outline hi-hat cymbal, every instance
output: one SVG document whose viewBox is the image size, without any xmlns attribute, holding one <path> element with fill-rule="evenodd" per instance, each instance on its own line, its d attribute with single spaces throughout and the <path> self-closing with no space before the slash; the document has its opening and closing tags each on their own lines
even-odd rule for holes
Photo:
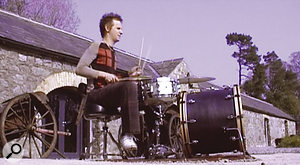
<svg viewBox="0 0 300 165">
<path fill-rule="evenodd" d="M 187 78 L 182 78 L 178 79 L 179 83 L 179 84 L 183 84 L 196 83 L 204 82 L 208 81 L 215 80 L 215 78 L 211 77 L 194 78 L 186 77 Z"/>
<path fill-rule="evenodd" d="M 137 77 L 127 77 L 119 79 L 119 81 L 138 81 L 147 80 L 151 80 L 151 78 L 146 76 L 139 76 Z"/>
</svg>

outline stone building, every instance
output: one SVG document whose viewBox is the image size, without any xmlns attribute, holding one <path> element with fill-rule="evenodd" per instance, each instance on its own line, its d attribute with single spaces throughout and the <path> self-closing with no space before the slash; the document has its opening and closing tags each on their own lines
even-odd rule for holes
<svg viewBox="0 0 300 165">
<path fill-rule="evenodd" d="M 69 33 L 43 24 L 37 23 L 10 13 L 0 10 L 0 102 L 3 102 L 20 94 L 41 91 L 48 94 L 58 89 L 66 87 L 76 87 L 82 82 L 86 82 L 85 78 L 76 75 L 74 71 L 79 58 L 92 41 L 85 37 Z M 295 119 L 268 103 L 242 94 L 242 100 L 244 112 L 244 125 L 247 147 L 252 147 L 275 146 L 275 139 L 296 133 Z M 155 62 L 148 59 L 142 59 L 142 63 L 146 63 L 144 73 L 148 76 L 155 78 L 162 76 L 166 76 L 175 79 L 186 77 L 190 72 L 183 58 L 159 62 Z M 117 70 L 125 75 L 130 68 L 137 65 L 139 61 L 138 56 L 132 54 L 122 50 L 117 49 L 116 55 L 117 57 Z M 194 84 L 200 91 L 222 88 L 208 82 Z M 180 89 L 188 91 L 190 87 L 186 85 L 182 85 Z M 78 152 L 84 152 L 81 147 Z M 84 143 L 79 143 L 83 147 Z"/>
</svg>

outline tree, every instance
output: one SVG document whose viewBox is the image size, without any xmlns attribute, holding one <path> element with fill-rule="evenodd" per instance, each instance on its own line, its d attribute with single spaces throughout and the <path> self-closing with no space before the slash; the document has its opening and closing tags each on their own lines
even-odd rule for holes
<svg viewBox="0 0 300 165">
<path fill-rule="evenodd" d="M 243 67 L 246 67 L 246 70 L 249 71 L 253 72 L 255 67 L 259 63 L 260 59 L 260 58 L 257 54 L 258 49 L 252 42 L 252 37 L 248 35 L 233 33 L 226 35 L 227 45 L 231 46 L 234 45 L 235 45 L 238 47 L 238 51 L 233 53 L 232 56 L 232 57 L 236 58 L 239 66 L 239 85 L 241 85 L 242 77 L 246 75 L 242 75 L 242 71 Z"/>
<path fill-rule="evenodd" d="M 290 66 L 291 70 L 297 74 L 299 82 L 300 80 L 300 52 L 295 52 L 291 54 L 290 57 Z"/>
<path fill-rule="evenodd" d="M 266 66 L 263 64 L 257 64 L 253 72 L 253 74 L 252 78 L 245 81 L 242 87 L 245 93 L 251 96 L 256 98 L 261 99 L 263 100 L 265 95 L 266 90 L 265 89 L 265 85 L 267 80 L 266 73 Z"/>
<path fill-rule="evenodd" d="M 71 0 L 0 0 L 0 8 L 17 14 L 24 17 L 31 19 L 35 21 L 49 25 L 66 31 L 72 32 L 76 32 L 80 22 L 79 17 L 75 13 L 74 8 L 73 10 L 74 5 Z"/>
<path fill-rule="evenodd" d="M 274 51 L 270 53 L 268 51 L 267 55 L 263 56 L 267 69 L 267 76 L 268 80 L 267 82 L 266 101 L 283 110 L 287 113 L 291 114 L 292 116 L 296 116 L 299 112 L 300 105 L 299 103 L 299 99 L 297 96 L 299 85 L 296 74 L 292 71 L 290 70 L 286 70 L 282 62 L 278 57 L 276 53 Z"/>
</svg>

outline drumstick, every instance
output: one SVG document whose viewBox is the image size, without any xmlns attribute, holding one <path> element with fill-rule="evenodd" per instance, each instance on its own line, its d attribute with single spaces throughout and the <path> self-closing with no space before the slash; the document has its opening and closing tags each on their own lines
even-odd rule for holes
<svg viewBox="0 0 300 165">
<path fill-rule="evenodd" d="M 142 54 L 143 50 L 144 38 L 143 36 L 142 40 L 140 53 L 138 66 L 142 65 L 141 64 Z"/>
<path fill-rule="evenodd" d="M 150 45 L 145 58 L 143 65 L 141 69 L 142 74 L 143 72 L 143 71 L 145 67 L 146 61 L 149 57 L 151 50 L 151 45 Z"/>
</svg>

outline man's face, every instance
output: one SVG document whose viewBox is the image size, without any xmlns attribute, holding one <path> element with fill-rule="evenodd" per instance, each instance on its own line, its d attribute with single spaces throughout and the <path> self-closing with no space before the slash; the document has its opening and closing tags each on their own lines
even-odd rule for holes
<svg viewBox="0 0 300 165">
<path fill-rule="evenodd" d="M 121 36 L 123 33 L 122 28 L 122 24 L 121 22 L 117 20 L 113 20 L 113 25 L 107 34 L 109 38 L 110 37 L 114 42 L 118 42 L 119 41 Z"/>
</svg>

